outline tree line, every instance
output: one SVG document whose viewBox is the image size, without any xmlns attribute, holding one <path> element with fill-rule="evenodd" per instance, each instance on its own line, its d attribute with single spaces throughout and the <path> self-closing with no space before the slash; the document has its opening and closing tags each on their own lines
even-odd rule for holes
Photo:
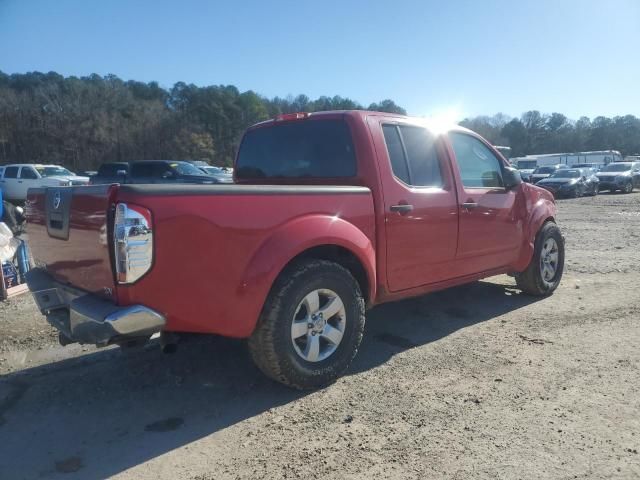
<svg viewBox="0 0 640 480">
<path fill-rule="evenodd" d="M 365 108 L 356 101 L 338 96 L 311 99 L 305 95 L 269 99 L 250 91 L 241 92 L 234 86 L 197 86 L 180 82 L 166 90 L 154 82 L 124 81 L 114 75 L 101 76 L 95 74 L 84 77 L 65 77 L 54 72 L 44 73 L 36 72 L 8 75 L 0 72 L 0 163 L 39 162 L 62 164 L 78 170 L 94 169 L 104 161 L 126 161 L 144 159 L 197 159 L 220 165 L 231 165 L 243 131 L 250 125 L 284 113 Z M 406 114 L 405 110 L 389 99 L 369 105 L 368 109 Z"/>
<path fill-rule="evenodd" d="M 167 90 L 155 82 L 125 81 L 113 75 L 63 76 L 54 72 L 44 73 L 36 72 L 8 75 L 0 72 L 0 163 L 19 162 L 41 162 L 62 164 L 77 170 L 94 169 L 104 161 L 125 161 L 143 159 L 202 159 L 218 165 L 231 165 L 243 131 L 250 125 L 284 113 L 365 108 L 357 102 L 348 98 L 323 96 L 314 100 L 304 95 L 268 98 L 249 90 L 241 93 L 235 86 L 197 86 L 180 81 Z M 545 114 L 530 110 L 517 119 L 501 114 L 464 119 L 460 124 L 477 132 L 495 144 L 511 146 L 513 157 L 528 154 L 615 149 L 627 154 L 640 153 L 640 120 L 632 115 L 613 117 L 581 118 L 574 122 L 560 113 Z M 388 99 L 365 107 L 370 110 L 406 114 L 404 109 Z"/>
<path fill-rule="evenodd" d="M 601 116 L 596 117 L 592 120 L 584 116 L 573 122 L 561 113 L 544 114 L 534 110 L 523 113 L 520 118 L 510 118 L 500 113 L 493 116 L 480 116 L 463 120 L 461 125 L 477 132 L 495 145 L 511 146 L 513 158 L 530 154 L 559 153 L 570 153 L 583 151 L 618 150 L 624 155 L 636 154 L 640 153 L 640 119 L 632 115 L 617 116 L 612 118 Z"/>
</svg>

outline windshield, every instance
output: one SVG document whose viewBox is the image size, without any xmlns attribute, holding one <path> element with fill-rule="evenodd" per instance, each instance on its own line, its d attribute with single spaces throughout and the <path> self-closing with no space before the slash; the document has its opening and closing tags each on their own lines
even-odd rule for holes
<svg viewBox="0 0 640 480">
<path fill-rule="evenodd" d="M 49 167 L 35 167 L 40 176 L 44 177 L 59 176 L 73 176 L 73 173 L 62 167 L 53 166 Z"/>
<path fill-rule="evenodd" d="M 601 171 L 606 172 L 622 172 L 627 171 L 631 169 L 631 165 L 627 164 L 616 163 L 612 163 L 603 168 Z"/>
<path fill-rule="evenodd" d="M 551 178 L 578 178 L 582 176 L 582 172 L 579 170 L 559 169 L 561 170 L 556 171 L 552 176 L 551 174 Z"/>
<path fill-rule="evenodd" d="M 189 163 L 185 162 L 174 162 L 170 164 L 171 169 L 175 171 L 181 175 L 206 175 L 200 169 Z"/>
<path fill-rule="evenodd" d="M 537 174 L 550 174 L 555 172 L 557 170 L 553 167 L 541 167 L 539 168 L 538 168 L 532 173 Z"/>
</svg>

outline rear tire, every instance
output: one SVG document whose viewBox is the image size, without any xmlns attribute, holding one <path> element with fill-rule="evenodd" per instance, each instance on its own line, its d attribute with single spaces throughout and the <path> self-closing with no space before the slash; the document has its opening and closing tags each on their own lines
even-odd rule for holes
<svg viewBox="0 0 640 480">
<path fill-rule="evenodd" d="M 305 260 L 290 266 L 276 281 L 267 299 L 257 326 L 248 343 L 252 359 L 262 372 L 274 380 L 296 389 L 316 389 L 331 383 L 346 371 L 356 354 L 362 339 L 365 325 L 365 304 L 359 285 L 350 272 L 340 265 L 324 260 Z"/>
<path fill-rule="evenodd" d="M 550 220 L 543 225 L 536 236 L 533 255 L 530 263 L 526 270 L 516 274 L 516 284 L 525 293 L 536 296 L 546 296 L 552 294 L 559 284 L 563 273 L 565 252 L 564 247 L 564 241 L 558 226 Z"/>
</svg>

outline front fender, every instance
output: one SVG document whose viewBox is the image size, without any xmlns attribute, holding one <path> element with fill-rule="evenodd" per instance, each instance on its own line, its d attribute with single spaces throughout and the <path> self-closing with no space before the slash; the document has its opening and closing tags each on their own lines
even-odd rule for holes
<svg viewBox="0 0 640 480">
<path fill-rule="evenodd" d="M 528 212 L 527 219 L 524 230 L 523 243 L 518 259 L 514 267 L 515 271 L 524 271 L 529 264 L 533 255 L 536 235 L 542 226 L 546 221 L 555 219 L 557 212 L 557 208 L 552 194 L 541 188 L 531 185 L 527 185 L 526 198 L 526 211 Z"/>
<path fill-rule="evenodd" d="M 342 247 L 349 251 L 357 257 L 363 266 L 367 276 L 369 287 L 368 297 L 374 300 L 376 284 L 375 251 L 371 241 L 362 230 L 353 224 L 335 216 L 317 214 L 297 218 L 287 222 L 270 235 L 257 250 L 249 262 L 240 287 L 239 297 L 243 298 L 262 299 L 259 303 L 263 305 L 270 290 L 277 277 L 291 260 L 310 248 L 328 245 Z M 255 312 L 254 321 L 258 318 L 260 312 Z"/>
</svg>

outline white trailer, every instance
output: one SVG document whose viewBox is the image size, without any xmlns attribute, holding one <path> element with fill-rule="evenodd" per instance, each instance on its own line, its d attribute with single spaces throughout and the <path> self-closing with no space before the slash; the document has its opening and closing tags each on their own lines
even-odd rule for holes
<svg viewBox="0 0 640 480">
<path fill-rule="evenodd" d="M 512 158 L 511 161 L 519 168 L 532 168 L 562 164 L 570 166 L 578 164 L 592 164 L 602 166 L 606 165 L 610 163 L 624 160 L 620 152 L 613 150 L 606 150 L 604 151 L 578 152 L 572 153 L 535 154 L 522 157 Z"/>
</svg>

